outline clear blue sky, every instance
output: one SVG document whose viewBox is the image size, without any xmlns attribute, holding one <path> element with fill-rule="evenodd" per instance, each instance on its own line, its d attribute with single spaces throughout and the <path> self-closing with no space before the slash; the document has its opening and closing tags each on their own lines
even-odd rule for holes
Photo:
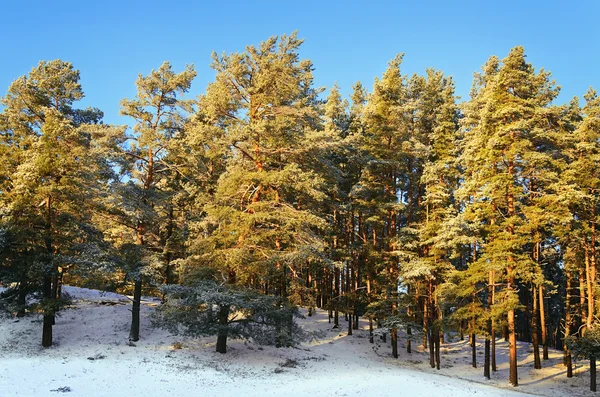
<svg viewBox="0 0 600 397">
<path fill-rule="evenodd" d="M 455 78 L 458 95 L 467 100 L 474 70 L 478 70 L 490 55 L 505 56 L 511 47 L 522 44 L 535 67 L 550 70 L 562 90 L 558 103 L 568 101 L 574 94 L 581 97 L 590 84 L 600 90 L 600 2 L 595 0 L 573 1 L 482 0 L 376 1 L 257 1 L 159 1 L 108 0 L 102 1 L 22 0 L 4 2 L 0 8 L 0 23 L 3 28 L 0 40 L 0 92 L 3 96 L 11 81 L 27 72 L 41 60 L 61 59 L 72 62 L 80 71 L 86 98 L 83 105 L 97 106 L 105 112 L 105 122 L 123 124 L 130 120 L 118 116 L 118 104 L 121 99 L 135 95 L 134 83 L 138 73 L 146 74 L 167 59 L 180 71 L 186 63 L 193 63 L 199 73 L 190 92 L 194 96 L 201 93 L 215 75 L 209 67 L 211 51 L 228 52 L 243 51 L 246 44 L 256 44 L 270 36 L 299 30 L 299 37 L 306 39 L 300 54 L 314 62 L 316 85 L 329 87 L 337 80 L 344 93 L 349 93 L 351 85 L 358 79 L 371 88 L 374 76 L 380 76 L 395 53 L 405 52 L 404 73 L 422 73 L 427 66 L 439 69 Z"/>
</svg>

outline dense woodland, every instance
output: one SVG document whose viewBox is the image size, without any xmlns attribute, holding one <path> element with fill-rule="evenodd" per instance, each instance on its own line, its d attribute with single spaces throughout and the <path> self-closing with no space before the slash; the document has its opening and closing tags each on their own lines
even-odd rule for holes
<svg viewBox="0 0 600 397">
<path fill-rule="evenodd" d="M 168 62 L 136 80 L 137 96 L 121 100 L 121 114 L 131 120 L 130 126 L 104 125 L 101 109 L 76 107 L 84 95 L 75 66 L 62 60 L 43 61 L 9 86 L 0 110 L 0 281 L 7 289 L 0 298 L 0 306 L 19 317 L 34 312 L 43 314 L 43 346 L 51 346 L 54 318 L 69 301 L 60 291 L 63 283 L 133 294 L 130 340 L 139 340 L 141 295 L 161 295 L 163 303 L 157 310 L 156 323 L 190 335 L 217 335 L 217 352 L 226 353 L 228 337 L 250 338 L 279 346 L 291 346 L 304 336 L 293 320 L 299 306 L 329 310 L 332 327 L 357 330 L 359 316 L 369 320 L 371 338 L 390 338 L 394 358 L 398 356 L 398 338 L 406 338 L 406 350 L 422 344 L 430 351 L 430 366 L 440 368 L 440 347 L 449 331 L 472 340 L 473 366 L 481 365 L 486 378 L 496 369 L 495 339 L 502 336 L 510 342 L 510 383 L 518 385 L 516 340 L 533 344 L 536 368 L 543 366 L 550 347 L 563 350 L 567 376 L 572 376 L 572 358 L 591 360 L 591 388 L 595 391 L 595 359 L 600 356 L 600 327 L 596 327 L 596 270 L 597 222 L 600 209 L 600 99 L 593 89 L 563 105 L 553 103 L 560 90 L 548 72 L 527 62 L 523 47 L 513 47 L 505 58 L 490 57 L 474 79 L 469 101 L 458 103 L 452 78 L 433 68 L 409 77 L 401 72 L 403 54 L 395 57 L 370 89 L 356 82 L 347 101 L 336 85 L 326 91 L 313 85 L 313 65 L 298 54 L 302 41 L 294 34 L 271 38 L 242 52 L 212 56 L 216 78 L 198 98 L 184 98 L 196 74 L 192 65 L 177 73 Z M 485 362 L 476 362 L 475 337 L 485 338 Z"/>
</svg>

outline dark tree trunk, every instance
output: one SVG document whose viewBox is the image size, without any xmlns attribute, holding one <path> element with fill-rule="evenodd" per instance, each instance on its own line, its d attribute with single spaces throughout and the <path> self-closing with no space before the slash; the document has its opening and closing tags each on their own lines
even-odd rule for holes
<svg viewBox="0 0 600 397">
<path fill-rule="evenodd" d="M 566 294 L 565 307 L 566 311 L 565 320 L 565 339 L 568 338 L 571 333 L 572 320 L 571 313 L 571 289 L 572 277 L 571 272 L 567 270 L 566 273 Z M 567 368 L 567 377 L 569 378 L 573 377 L 573 371 L 571 355 L 570 351 L 566 345 L 564 347 L 564 363 Z"/>
<path fill-rule="evenodd" d="M 334 283 L 335 287 L 335 292 L 334 290 L 336 301 L 336 307 L 334 313 L 334 324 L 333 328 L 339 328 L 339 312 L 337 306 L 338 304 L 339 306 L 340 298 L 340 272 L 339 268 L 336 267 L 334 271 L 334 275 L 335 279 Z"/>
<path fill-rule="evenodd" d="M 220 306 L 218 314 L 219 328 L 216 347 L 216 352 L 224 354 L 227 352 L 228 323 L 228 320 L 230 308 L 229 306 Z"/>
<path fill-rule="evenodd" d="M 586 302 L 585 279 L 584 270 L 581 266 L 579 269 L 579 293 L 580 303 L 578 308 L 579 316 L 579 323 L 577 328 L 581 331 L 577 333 L 580 334 L 583 329 L 582 324 L 583 326 L 586 322 L 587 315 L 586 310 Z"/>
<path fill-rule="evenodd" d="M 348 331 L 347 335 L 349 336 L 353 335 L 353 325 L 352 316 L 353 316 L 351 312 L 349 313 L 347 313 L 348 321 Z"/>
<path fill-rule="evenodd" d="M 440 355 L 440 340 L 441 342 L 440 332 L 435 332 L 434 334 L 435 352 L 435 356 L 436 366 L 437 370 L 440 370 L 440 364 L 441 360 Z"/>
<path fill-rule="evenodd" d="M 485 340 L 485 345 L 484 366 L 484 377 L 488 379 L 492 378 L 491 377 L 490 372 L 490 355 L 491 345 L 490 336 L 488 335 Z"/>
<path fill-rule="evenodd" d="M 435 368 L 435 348 L 433 339 L 434 337 L 434 333 L 431 327 L 430 327 L 428 331 L 429 353 L 429 358 L 430 366 L 431 368 Z"/>
<path fill-rule="evenodd" d="M 477 368 L 477 364 L 476 345 L 476 335 L 475 333 L 471 333 L 471 344 L 472 362 L 472 366 L 473 368 Z"/>
<path fill-rule="evenodd" d="M 42 347 L 48 347 L 52 346 L 53 340 L 52 330 L 53 320 L 54 316 L 49 313 L 46 308 L 43 318 Z M 43 281 L 43 296 L 47 303 L 51 299 L 52 293 L 52 276 L 45 273 Z"/>
<path fill-rule="evenodd" d="M 411 307 L 410 302 L 407 308 L 407 312 L 408 322 L 409 322 L 406 327 L 407 331 L 407 335 L 406 348 L 407 353 L 411 354 L 412 346 L 412 328 L 410 324 L 410 320 L 411 321 L 413 316 Z M 411 294 L 411 287 L 409 284 L 407 287 L 407 292 L 410 297 Z"/>
<path fill-rule="evenodd" d="M 51 201 L 50 197 L 48 197 L 45 202 L 46 208 L 46 231 L 45 242 L 49 263 L 47 268 L 45 269 L 42 288 L 43 299 L 45 305 L 53 305 L 55 301 L 52 299 L 53 295 L 53 288 L 52 283 L 54 266 L 52 258 L 54 253 L 52 245 L 52 224 Z M 50 347 L 53 342 L 52 327 L 54 323 L 54 307 L 50 308 L 46 307 L 44 310 L 43 320 L 42 345 L 44 347 Z"/>
<path fill-rule="evenodd" d="M 496 348 L 495 344 L 496 340 L 495 319 L 492 315 L 490 322 L 490 329 L 491 349 L 490 353 L 491 357 L 491 371 L 497 371 L 496 360 Z M 490 273 L 490 286 L 491 308 L 495 303 L 495 272 L 493 269 Z"/>
<path fill-rule="evenodd" d="M 406 349 L 407 353 L 411 354 L 412 352 L 412 339 L 411 341 L 412 335 L 412 329 L 410 325 L 407 325 L 407 336 Z"/>
<path fill-rule="evenodd" d="M 19 289 L 17 297 L 17 307 L 16 317 L 19 318 L 24 317 L 26 312 L 26 304 L 27 290 L 27 286 L 26 282 L 22 281 L 19 286 Z"/>
<path fill-rule="evenodd" d="M 430 326 L 429 309 L 429 300 L 427 297 L 425 300 L 424 298 L 423 309 L 423 345 L 424 349 L 428 349 L 429 330 Z"/>
<path fill-rule="evenodd" d="M 536 288 L 534 285 L 532 294 L 533 304 L 533 312 L 531 318 L 531 336 L 534 352 L 534 369 L 541 369 L 540 351 L 539 347 L 538 322 L 538 317 L 539 311 L 537 293 Z"/>
<path fill-rule="evenodd" d="M 594 357 L 590 359 L 590 389 L 591 391 L 596 392 L 596 358 Z"/>
<path fill-rule="evenodd" d="M 394 358 L 398 358 L 398 346 L 397 329 L 393 327 L 390 331 L 391 337 L 392 355 Z"/>
<path fill-rule="evenodd" d="M 383 343 L 387 343 L 387 334 L 386 332 L 382 332 L 380 338 Z M 379 330 L 382 326 L 381 322 L 382 321 L 378 320 L 378 328 Z"/>
<path fill-rule="evenodd" d="M 542 338 L 543 356 L 543 360 L 549 360 L 548 350 L 547 327 L 545 316 L 545 306 L 543 290 L 543 286 L 541 284 L 539 287 L 539 302 L 540 324 Z"/>
<path fill-rule="evenodd" d="M 142 287 L 141 274 L 140 278 L 135 281 L 134 287 L 134 291 L 132 307 L 132 321 L 130 331 L 129 340 L 134 342 L 139 340 L 140 334 L 140 311 L 141 303 Z"/>
</svg>

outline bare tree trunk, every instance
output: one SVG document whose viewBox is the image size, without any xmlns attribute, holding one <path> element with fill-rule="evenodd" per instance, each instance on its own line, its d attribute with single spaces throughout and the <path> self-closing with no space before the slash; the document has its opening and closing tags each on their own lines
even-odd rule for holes
<svg viewBox="0 0 600 397">
<path fill-rule="evenodd" d="M 134 291 L 132 307 L 132 321 L 130 331 L 129 340 L 134 342 L 139 340 L 140 320 L 141 297 L 142 293 L 142 287 L 141 274 L 138 279 L 136 279 L 134 286 Z"/>
<path fill-rule="evenodd" d="M 508 319 L 509 341 L 509 381 L 513 386 L 518 386 L 517 359 L 517 348 L 516 344 L 515 323 L 515 314 L 514 309 L 511 308 L 508 312 Z"/>
<path fill-rule="evenodd" d="M 165 256 L 165 284 L 173 284 L 173 278 L 171 262 L 172 258 L 172 254 L 169 249 Z M 174 212 L 173 205 L 169 205 L 168 214 L 166 243 L 167 247 L 172 236 L 174 227 Z"/>
<path fill-rule="evenodd" d="M 440 360 L 441 362 L 440 355 L 440 334 L 439 332 L 435 332 L 434 338 L 435 348 L 435 353 L 436 369 L 440 371 Z"/>
<path fill-rule="evenodd" d="M 392 354 L 393 358 L 398 358 L 398 345 L 397 328 L 394 326 L 390 331 L 391 336 Z M 394 317 L 397 313 L 397 303 L 396 299 L 397 299 L 396 293 L 392 293 L 392 314 Z"/>
<path fill-rule="evenodd" d="M 596 359 L 597 358 L 593 357 L 590 360 L 590 390 L 594 392 L 596 392 Z"/>
<path fill-rule="evenodd" d="M 533 311 L 531 319 L 531 331 L 532 341 L 534 352 L 534 369 L 541 369 L 541 365 L 539 343 L 538 326 L 537 322 L 538 318 L 538 300 L 536 292 L 537 287 L 533 286 L 532 287 Z"/>
<path fill-rule="evenodd" d="M 412 350 L 412 328 L 410 324 L 411 323 L 407 324 L 407 334 L 406 349 L 407 353 L 411 354 Z M 410 303 L 409 303 L 407 307 L 407 316 L 409 323 L 411 320 L 413 315 Z M 411 287 L 409 284 L 407 287 L 407 292 L 410 297 L 411 291 Z"/>
<path fill-rule="evenodd" d="M 220 325 L 217 338 L 216 351 L 220 353 L 225 354 L 227 350 L 228 324 L 228 320 L 230 308 L 229 306 L 220 306 L 218 314 L 219 325 Z"/>
<path fill-rule="evenodd" d="M 564 336 L 565 340 L 568 338 L 571 332 L 572 321 L 571 314 L 571 289 L 572 277 L 571 273 L 568 269 L 566 272 L 566 294 L 565 307 L 566 311 L 565 322 L 565 334 Z M 567 346 L 563 342 L 564 348 L 564 363 L 567 368 L 567 377 L 570 378 L 573 376 L 573 371 L 571 355 L 570 351 Z"/>
<path fill-rule="evenodd" d="M 427 349 L 428 345 L 429 325 L 430 327 L 429 320 L 429 302 L 427 297 L 425 300 L 424 298 L 423 309 L 423 345 L 424 349 Z"/>
<path fill-rule="evenodd" d="M 335 280 L 334 282 L 335 286 L 335 290 L 336 306 L 334 313 L 334 324 L 333 328 L 339 328 L 339 314 L 338 307 L 340 300 L 340 272 L 339 268 L 336 267 L 334 271 Z"/>
<path fill-rule="evenodd" d="M 491 343 L 491 371 L 497 371 L 496 360 L 496 337 L 495 322 L 495 318 L 493 315 L 491 318 L 491 327 L 490 331 Z M 493 306 L 495 303 L 495 272 L 493 269 L 490 273 L 491 305 Z"/>
<path fill-rule="evenodd" d="M 484 377 L 488 379 L 490 379 L 490 349 L 491 345 L 490 341 L 490 337 L 491 336 L 487 335 L 485 341 L 485 345 L 484 366 Z"/>
<path fill-rule="evenodd" d="M 540 322 L 542 339 L 543 355 L 543 360 L 549 360 L 548 349 L 547 330 L 547 326 L 545 316 L 545 304 L 544 299 L 543 286 L 541 285 L 538 287 L 539 291 L 539 304 Z"/>
<path fill-rule="evenodd" d="M 428 335 L 429 343 L 429 359 L 431 368 L 435 368 L 435 348 L 433 339 L 434 337 L 434 333 L 432 327 L 429 327 L 427 335 Z"/>
<path fill-rule="evenodd" d="M 26 306 L 27 288 L 28 290 L 26 279 L 24 275 L 19 285 L 19 288 L 17 298 L 17 308 L 16 317 L 19 318 L 24 317 L 26 313 Z"/>
<path fill-rule="evenodd" d="M 369 341 L 370 343 L 374 343 L 374 338 L 373 319 L 373 315 L 369 313 Z M 367 277 L 367 295 L 370 300 L 371 292 L 371 284 L 370 277 Z"/>
<path fill-rule="evenodd" d="M 130 341 L 138 341 L 140 336 L 140 310 L 141 306 L 142 286 L 142 274 L 137 274 L 134 284 L 134 290 L 132 306 L 132 319 L 129 338 Z M 137 239 L 136 244 L 140 246 L 144 246 L 144 225 L 140 222 L 137 228 Z"/>
<path fill-rule="evenodd" d="M 47 197 L 45 202 L 46 216 L 46 230 L 45 243 L 49 263 L 44 272 L 42 291 L 44 302 L 47 305 L 53 305 L 53 289 L 52 285 L 54 264 L 53 261 L 52 233 L 51 198 Z M 54 321 L 54 309 L 50 310 L 47 306 L 44 310 L 43 320 L 42 341 L 42 347 L 50 347 L 53 342 L 52 328 Z"/>
<path fill-rule="evenodd" d="M 511 307 L 508 311 L 507 315 L 507 319 L 509 335 L 509 382 L 514 386 L 518 386 L 517 357 L 517 347 L 515 329 L 515 309 Z M 508 258 L 507 275 L 508 280 L 506 288 L 510 294 L 514 290 L 515 280 L 514 272 L 515 268 L 515 258 L 510 254 Z M 507 201 L 507 214 L 509 218 L 515 216 L 514 198 L 509 188 L 507 191 L 506 197 Z M 514 164 L 510 161 L 508 168 L 508 173 L 513 179 L 514 173 Z M 507 228 L 507 233 L 514 236 L 514 224 L 510 223 Z M 512 130 L 510 134 L 514 142 L 514 133 Z"/>
<path fill-rule="evenodd" d="M 476 335 L 473 331 L 473 333 L 471 333 L 470 341 L 471 340 L 472 366 L 473 368 L 477 368 L 477 364 L 476 347 Z"/>
<path fill-rule="evenodd" d="M 43 318 L 42 347 L 48 347 L 52 346 L 53 338 L 52 332 L 53 320 L 53 316 L 50 314 L 45 312 Z M 52 276 L 46 273 L 43 279 L 43 294 L 44 300 L 50 300 L 52 295 Z"/>
</svg>

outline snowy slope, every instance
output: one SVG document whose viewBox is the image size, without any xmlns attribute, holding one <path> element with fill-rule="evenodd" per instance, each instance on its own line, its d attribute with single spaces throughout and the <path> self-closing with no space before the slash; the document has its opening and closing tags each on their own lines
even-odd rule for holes
<svg viewBox="0 0 600 397">
<path fill-rule="evenodd" d="M 527 385 L 527 374 L 521 368 L 522 387 L 510 390 L 505 377 L 500 373 L 489 383 L 504 389 L 484 384 L 480 369 L 470 369 L 467 361 L 452 357 L 466 347 L 459 343 L 445 345 L 444 368 L 439 373 L 428 368 L 426 353 L 404 354 L 398 361 L 389 356 L 389 346 L 369 344 L 366 330 L 355 331 L 355 335 L 348 337 L 343 331 L 331 329 L 325 312 L 320 311 L 314 316 L 301 321 L 306 328 L 326 330 L 326 336 L 298 348 L 280 349 L 230 340 L 228 353 L 224 355 L 214 352 L 214 338 L 189 339 L 171 335 L 166 331 L 152 328 L 148 317 L 157 302 L 151 299 L 145 301 L 142 307 L 142 339 L 131 347 L 127 341 L 130 315 L 128 298 L 117 294 L 103 294 L 97 291 L 68 287 L 66 291 L 77 299 L 75 307 L 64 311 L 57 319 L 54 329 L 56 345 L 48 349 L 40 348 L 41 318 L 0 319 L 0 397 L 67 395 L 71 397 L 122 396 L 257 396 L 391 396 L 408 395 L 412 397 L 439 395 L 448 397 L 476 395 L 489 396 L 524 396 L 523 392 L 557 396 L 567 394 L 585 395 L 585 377 L 573 379 L 581 387 L 571 388 L 568 384 L 547 379 L 541 381 L 533 380 Z M 176 341 L 182 345 L 181 349 L 173 348 Z M 461 351 L 460 356 L 469 357 Z"/>
</svg>

